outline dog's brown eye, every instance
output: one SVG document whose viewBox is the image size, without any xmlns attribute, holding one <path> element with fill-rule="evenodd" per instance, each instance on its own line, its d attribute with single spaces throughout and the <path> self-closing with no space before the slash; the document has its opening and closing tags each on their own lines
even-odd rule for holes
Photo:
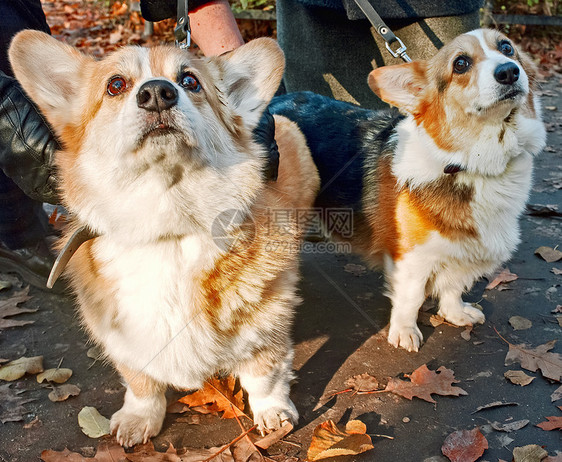
<svg viewBox="0 0 562 462">
<path fill-rule="evenodd" d="M 180 81 L 179 84 L 184 88 L 192 92 L 199 92 L 202 88 L 199 82 L 192 73 L 185 73 L 180 77 Z"/>
<path fill-rule="evenodd" d="M 469 69 L 471 62 L 469 58 L 465 56 L 460 56 L 455 59 L 455 60 L 453 64 L 453 68 L 455 73 L 460 74 L 464 73 Z"/>
<path fill-rule="evenodd" d="M 123 77 L 119 76 L 113 76 L 109 81 L 107 87 L 107 93 L 111 96 L 115 96 L 125 91 L 127 87 L 127 82 Z"/>
<path fill-rule="evenodd" d="M 512 45 L 507 41 L 503 40 L 498 44 L 498 48 L 501 53 L 507 56 L 511 56 L 514 54 L 514 50 Z"/>
</svg>

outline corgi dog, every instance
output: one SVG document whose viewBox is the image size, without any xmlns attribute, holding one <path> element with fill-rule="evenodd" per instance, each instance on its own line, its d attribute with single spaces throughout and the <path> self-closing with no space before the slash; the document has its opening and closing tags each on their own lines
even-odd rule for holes
<svg viewBox="0 0 562 462">
<path fill-rule="evenodd" d="M 121 444 L 129 447 L 147 440 L 160 432 L 166 411 L 165 388 L 196 389 L 216 373 L 233 373 L 246 391 L 255 422 L 263 433 L 277 428 L 285 421 L 296 423 L 299 414 L 289 397 L 293 352 L 290 335 L 298 278 L 298 252 L 285 250 L 298 248 L 301 232 L 294 211 L 312 206 L 320 181 L 304 138 L 294 123 L 275 115 L 276 137 L 281 157 L 277 182 L 265 182 L 262 172 L 268 159 L 263 148 L 252 139 L 252 131 L 278 87 L 284 70 L 284 56 L 274 39 L 257 39 L 221 57 L 200 58 L 173 46 L 123 48 L 98 61 L 39 31 L 22 31 L 14 38 L 8 53 L 17 79 L 51 124 L 64 147 L 56 158 L 63 201 L 71 216 L 68 235 L 85 226 L 95 237 L 82 244 L 68 263 L 67 274 L 76 296 L 83 325 L 124 379 L 127 388 L 122 408 L 111 417 L 111 430 Z M 277 220 L 286 220 L 272 228 L 268 210 L 276 208 L 289 211 Z"/>
<path fill-rule="evenodd" d="M 393 346 L 417 352 L 423 339 L 417 324 L 418 311 L 428 294 L 438 298 L 438 314 L 451 323 L 461 326 L 485 322 L 483 312 L 461 299 L 479 277 L 490 273 L 511 257 L 519 241 L 518 217 L 524 209 L 532 182 L 533 157 L 545 146 L 545 129 L 541 120 L 541 109 L 536 93 L 536 70 L 531 60 L 505 36 L 493 30 L 475 30 L 458 37 L 443 47 L 432 59 L 374 69 L 369 75 L 368 84 L 379 97 L 400 110 L 371 111 L 307 92 L 276 97 L 269 109 L 273 113 L 284 115 L 296 122 L 305 135 L 321 177 L 321 189 L 316 201 L 318 207 L 353 210 L 353 236 L 348 238 L 353 248 L 373 264 L 383 265 L 392 306 L 388 339 Z"/>
</svg>

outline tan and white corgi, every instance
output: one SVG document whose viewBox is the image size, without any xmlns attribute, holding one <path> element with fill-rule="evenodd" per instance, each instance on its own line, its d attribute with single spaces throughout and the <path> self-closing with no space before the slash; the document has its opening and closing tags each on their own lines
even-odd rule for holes
<svg viewBox="0 0 562 462">
<path fill-rule="evenodd" d="M 97 237 L 83 244 L 69 262 L 67 275 L 76 294 L 84 326 L 122 375 L 127 387 L 123 407 L 111 417 L 111 430 L 125 447 L 145 441 L 160 431 L 166 410 L 165 388 L 196 389 L 215 373 L 223 372 L 236 374 L 248 395 L 255 422 L 262 431 L 278 428 L 284 420 L 296 422 L 299 414 L 289 397 L 293 353 L 290 335 L 298 276 L 298 252 L 300 233 L 294 212 L 283 214 L 285 222 L 270 226 L 269 207 L 290 211 L 311 206 L 320 181 L 304 139 L 294 123 L 276 115 L 276 137 L 281 157 L 277 183 L 266 183 L 261 174 L 267 160 L 263 148 L 253 140 L 251 131 L 280 84 L 284 66 L 283 54 L 273 39 L 258 39 L 226 55 L 201 59 L 174 47 L 125 47 L 98 62 L 45 34 L 34 31 L 23 31 L 14 38 L 9 53 L 16 77 L 53 126 L 65 149 L 57 154 L 62 196 L 72 218 L 69 234 L 85 225 Z"/>
<path fill-rule="evenodd" d="M 485 314 L 461 298 L 464 291 L 470 289 L 476 280 L 510 258 L 519 241 L 518 217 L 524 209 L 531 187 L 533 158 L 545 146 L 545 131 L 535 90 L 536 71 L 532 61 L 505 36 L 493 30 L 477 30 L 460 36 L 445 46 L 430 60 L 379 68 L 371 72 L 368 82 L 373 91 L 385 101 L 398 108 L 405 116 L 392 111 L 371 111 L 306 92 L 274 98 L 270 111 L 284 115 L 297 123 L 305 135 L 321 177 L 321 189 L 316 202 L 318 207 L 354 210 L 353 236 L 347 239 L 370 263 L 384 265 L 392 307 L 388 340 L 394 346 L 417 352 L 423 339 L 416 322 L 419 309 L 427 296 L 432 295 L 439 299 L 439 314 L 455 325 L 468 325 L 485 322 Z"/>
</svg>

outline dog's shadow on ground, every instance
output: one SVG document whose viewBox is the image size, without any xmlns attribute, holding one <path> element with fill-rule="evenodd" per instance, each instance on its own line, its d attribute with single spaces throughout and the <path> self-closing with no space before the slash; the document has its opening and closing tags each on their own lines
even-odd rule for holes
<svg viewBox="0 0 562 462">
<path fill-rule="evenodd" d="M 384 281 L 381 273 L 367 270 L 361 273 L 361 267 L 345 265 L 363 265 L 358 257 L 349 255 L 325 254 L 323 255 L 305 255 L 301 266 L 302 276 L 300 291 L 303 303 L 297 308 L 294 327 L 294 340 L 296 347 L 296 365 L 297 380 L 292 392 L 300 414 L 299 427 L 303 427 L 318 417 L 335 404 L 335 397 L 331 399 L 326 398 L 333 390 L 328 390 L 327 386 L 349 357 L 372 336 L 378 333 L 387 325 L 390 312 L 390 302 L 384 295 Z"/>
</svg>

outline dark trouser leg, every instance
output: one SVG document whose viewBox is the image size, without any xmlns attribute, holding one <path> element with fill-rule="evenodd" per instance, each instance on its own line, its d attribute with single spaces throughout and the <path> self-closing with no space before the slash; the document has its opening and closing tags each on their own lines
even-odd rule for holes
<svg viewBox="0 0 562 462">
<path fill-rule="evenodd" d="M 383 40 L 371 30 L 370 23 L 366 20 L 349 21 L 345 14 L 326 8 L 304 6 L 296 0 L 277 0 L 277 26 L 279 42 L 286 55 L 285 87 L 288 92 L 307 90 L 333 97 L 340 100 L 357 103 L 366 108 L 379 108 L 385 106 L 371 91 L 367 84 L 367 76 L 373 68 L 385 65 L 403 63 L 400 59 L 392 58 L 385 48 Z M 466 15 L 450 17 L 428 18 L 418 22 L 406 21 L 389 21 L 388 25 L 407 46 L 409 55 L 413 59 L 431 57 L 442 45 L 460 34 L 479 27 L 478 12 Z"/>
</svg>

